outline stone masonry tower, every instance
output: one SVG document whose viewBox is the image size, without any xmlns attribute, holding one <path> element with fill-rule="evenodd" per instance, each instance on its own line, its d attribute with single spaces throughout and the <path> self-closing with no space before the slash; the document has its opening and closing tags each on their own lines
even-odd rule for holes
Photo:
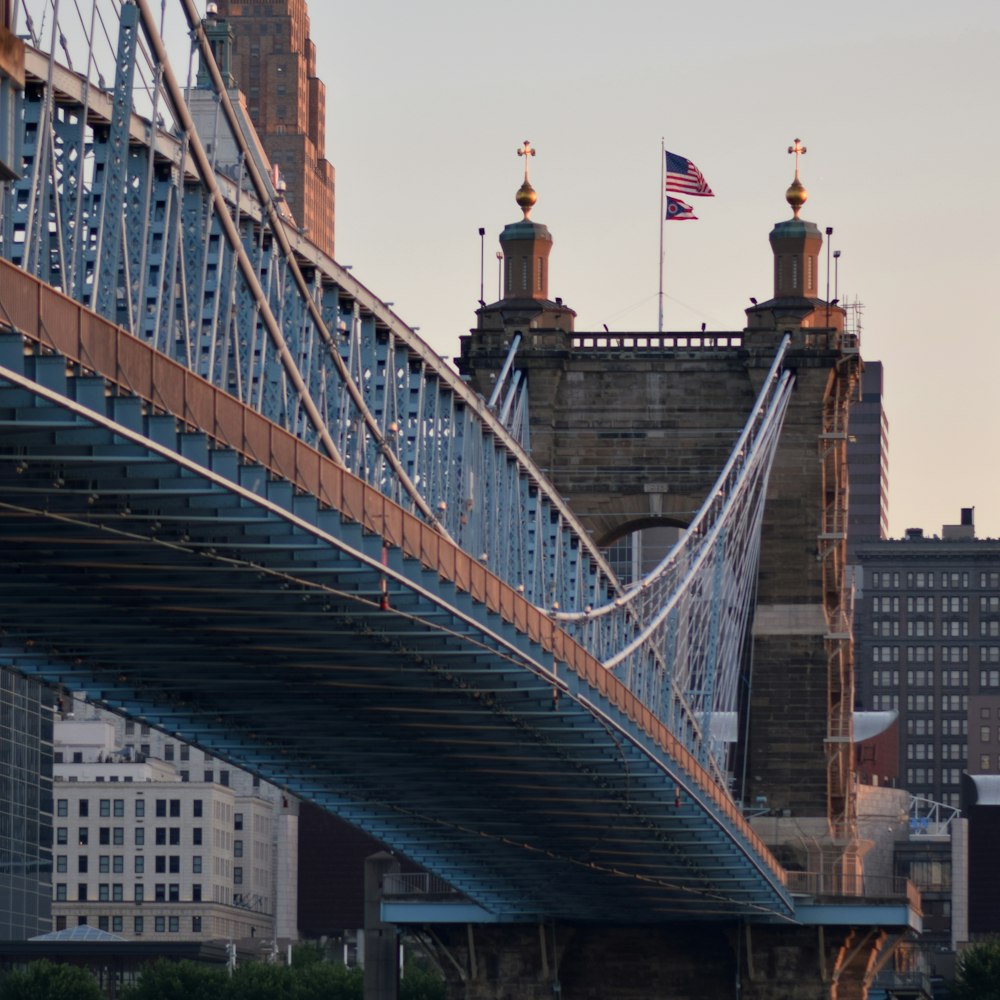
<svg viewBox="0 0 1000 1000">
<path fill-rule="evenodd" d="M 744 331 L 681 333 L 582 333 L 574 329 L 575 314 L 559 301 L 547 299 L 548 229 L 526 219 L 507 227 L 501 239 L 507 273 L 504 298 L 478 310 L 478 326 L 463 340 L 459 368 L 487 398 L 516 333 L 522 336 L 514 364 L 528 380 L 531 452 L 600 545 L 608 545 L 636 531 L 660 525 L 685 526 L 709 492 L 745 422 L 782 338 L 791 338 L 784 365 L 795 373 L 795 386 L 768 486 L 752 650 L 734 775 L 747 778 L 737 792 L 748 804 L 765 804 L 768 814 L 758 830 L 791 868 L 851 872 L 856 866 L 850 744 L 853 683 L 849 601 L 844 588 L 847 488 L 846 455 L 849 400 L 861 367 L 857 346 L 844 335 L 844 310 L 816 296 L 822 236 L 816 225 L 798 218 L 807 195 L 798 175 L 798 159 L 805 151 L 797 139 L 788 152 L 796 154 L 795 179 L 785 195 L 794 217 L 775 225 L 770 235 L 774 264 L 774 297 L 749 309 Z M 522 186 L 517 199 L 524 211 L 535 195 Z"/>
<path fill-rule="evenodd" d="M 309 239 L 329 256 L 334 257 L 335 178 L 333 165 L 325 158 L 326 91 L 323 82 L 317 77 L 315 45 L 309 36 L 309 22 L 306 0 L 286 0 L 266 4 L 218 0 L 216 13 L 232 25 L 232 59 L 230 67 L 237 86 L 246 95 L 250 115 L 270 161 L 278 167 L 287 185 L 285 196 L 297 224 L 305 229 Z"/>
</svg>

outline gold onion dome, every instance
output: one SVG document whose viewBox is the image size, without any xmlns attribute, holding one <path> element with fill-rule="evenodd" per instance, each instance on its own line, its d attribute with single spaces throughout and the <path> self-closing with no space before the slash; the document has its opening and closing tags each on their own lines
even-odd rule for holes
<svg viewBox="0 0 1000 1000">
<path fill-rule="evenodd" d="M 800 209 L 804 205 L 808 198 L 808 191 L 797 176 L 787 190 L 785 196 L 788 203 L 791 207 L 796 218 L 798 217 Z"/>
<path fill-rule="evenodd" d="M 525 220 L 527 219 L 532 208 L 535 204 L 537 200 L 537 193 L 526 178 L 518 190 L 515 197 L 516 202 L 523 212 Z"/>
</svg>

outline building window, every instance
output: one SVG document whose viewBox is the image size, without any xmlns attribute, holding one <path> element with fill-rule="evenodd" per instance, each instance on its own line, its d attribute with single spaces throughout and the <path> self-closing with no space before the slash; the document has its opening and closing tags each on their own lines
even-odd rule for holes
<svg viewBox="0 0 1000 1000">
<path fill-rule="evenodd" d="M 184 762 L 189 761 L 190 757 L 190 747 L 186 744 L 181 744 L 179 750 L 179 756 L 181 761 Z"/>
<path fill-rule="evenodd" d="M 88 858 L 86 855 L 78 856 L 78 873 L 88 873 Z"/>
<path fill-rule="evenodd" d="M 243 881 L 243 869 L 240 865 L 233 868 L 233 879 L 234 885 L 242 885 Z"/>
<path fill-rule="evenodd" d="M 57 845 L 66 845 L 68 842 L 68 827 L 56 827 L 56 841 Z"/>
<path fill-rule="evenodd" d="M 156 883 L 154 889 L 154 897 L 156 902 L 166 902 L 166 884 Z"/>
<path fill-rule="evenodd" d="M 77 897 L 78 901 L 86 901 L 88 897 L 88 887 L 86 883 L 79 883 L 78 886 L 78 895 Z"/>
<path fill-rule="evenodd" d="M 179 845 L 181 842 L 181 831 L 179 827 L 171 827 L 169 830 L 169 844 L 175 846 Z"/>
<path fill-rule="evenodd" d="M 102 827 L 99 830 L 99 845 L 110 845 L 111 839 L 111 833 L 110 828 Z"/>
<path fill-rule="evenodd" d="M 112 858 L 112 871 L 117 874 L 124 873 L 124 856 L 120 855 L 117 855 Z"/>
<path fill-rule="evenodd" d="M 181 801 L 178 799 L 171 799 L 169 803 L 169 816 L 179 818 L 181 814 Z"/>
<path fill-rule="evenodd" d="M 56 805 L 57 805 L 56 814 L 59 817 L 64 817 L 68 816 L 68 799 L 58 799 Z"/>
<path fill-rule="evenodd" d="M 177 933 L 179 930 L 179 916 L 173 915 L 169 917 L 168 924 L 168 928 L 169 932 L 173 933 Z"/>
<path fill-rule="evenodd" d="M 109 917 L 106 915 L 98 915 L 98 929 L 105 932 L 109 931 L 110 924 L 109 923 Z"/>
<path fill-rule="evenodd" d="M 207 783 L 212 783 L 214 780 L 214 770 L 205 769 L 203 779 Z"/>
<path fill-rule="evenodd" d="M 133 930 L 134 934 L 139 935 L 143 934 L 144 921 L 143 916 L 139 915 L 134 917 L 133 922 Z"/>
<path fill-rule="evenodd" d="M 125 835 L 124 827 L 115 827 L 113 830 L 113 835 L 112 842 L 114 846 L 123 846 L 125 839 L 124 833 Z"/>
<path fill-rule="evenodd" d="M 192 916 L 192 924 L 191 928 L 193 933 L 200 933 L 202 930 L 202 918 L 199 916 Z"/>
<path fill-rule="evenodd" d="M 176 855 L 173 855 L 169 857 L 168 865 L 169 873 L 178 874 L 180 873 L 180 856 Z"/>
<path fill-rule="evenodd" d="M 980 754 L 980 771 L 989 771 L 991 768 L 991 754 Z"/>
<path fill-rule="evenodd" d="M 202 874 L 202 856 L 192 856 L 192 873 L 197 874 Z"/>
<path fill-rule="evenodd" d="M 89 843 L 89 832 L 87 827 L 80 827 L 78 830 L 78 846 L 87 846 Z"/>
<path fill-rule="evenodd" d="M 167 813 L 167 800 L 163 799 L 157 799 L 155 802 L 155 813 L 156 817 L 166 817 Z"/>
<path fill-rule="evenodd" d="M 166 873 L 166 856 L 159 855 L 155 857 L 154 871 L 159 874 Z"/>
<path fill-rule="evenodd" d="M 134 806 L 135 817 L 142 818 L 145 816 L 145 800 L 138 797 L 135 801 L 135 808 Z"/>
<path fill-rule="evenodd" d="M 192 804 L 193 810 L 193 816 L 197 818 L 202 817 L 203 813 L 203 807 L 201 799 L 195 799 Z"/>
<path fill-rule="evenodd" d="M 110 856 L 102 855 L 99 858 L 99 873 L 110 873 Z"/>
<path fill-rule="evenodd" d="M 87 799 L 80 799 L 78 805 L 78 815 L 81 817 L 85 817 L 89 816 L 89 804 Z"/>
<path fill-rule="evenodd" d="M 145 838 L 145 831 L 143 827 L 136 827 L 134 833 L 134 838 L 135 846 L 144 846 Z"/>
<path fill-rule="evenodd" d="M 144 855 L 136 855 L 134 861 L 134 869 L 135 873 L 140 874 L 144 873 Z"/>
<path fill-rule="evenodd" d="M 165 932 L 165 916 L 159 915 L 154 917 L 154 932 L 161 933 Z"/>
<path fill-rule="evenodd" d="M 123 916 L 119 915 L 114 915 L 111 920 L 111 930 L 115 933 L 123 933 Z"/>
<path fill-rule="evenodd" d="M 198 827 L 192 829 L 192 844 L 196 846 L 202 845 L 202 828 Z"/>
<path fill-rule="evenodd" d="M 99 813 L 101 817 L 110 817 L 111 813 L 111 799 L 99 799 Z"/>
<path fill-rule="evenodd" d="M 165 846 L 167 842 L 167 828 L 163 827 L 157 827 L 155 831 L 155 844 L 158 846 Z"/>
<path fill-rule="evenodd" d="M 164 759 L 167 761 L 174 761 L 175 757 L 175 747 L 173 743 L 166 743 L 164 747 Z"/>
<path fill-rule="evenodd" d="M 179 884 L 170 884 L 168 888 L 168 902 L 179 902 L 180 898 L 179 888 Z"/>
<path fill-rule="evenodd" d="M 68 871 L 67 860 L 67 855 L 56 855 L 56 873 L 65 873 Z"/>
<path fill-rule="evenodd" d="M 133 891 L 133 898 L 136 903 L 140 903 L 144 901 L 144 885 L 141 883 L 135 883 Z"/>
<path fill-rule="evenodd" d="M 123 799 L 115 799 L 113 803 L 113 813 L 114 817 L 125 817 L 125 803 Z"/>
<path fill-rule="evenodd" d="M 110 885 L 107 883 L 99 883 L 99 893 L 98 897 L 99 901 L 106 902 L 110 900 Z"/>
<path fill-rule="evenodd" d="M 234 857 L 241 858 L 243 855 L 243 840 L 233 840 L 233 851 Z"/>
<path fill-rule="evenodd" d="M 67 901 L 67 887 L 66 883 L 57 883 L 55 886 L 55 897 L 56 901 Z"/>
<path fill-rule="evenodd" d="M 192 901 L 197 902 L 202 902 L 202 886 L 198 883 L 192 884 Z"/>
</svg>

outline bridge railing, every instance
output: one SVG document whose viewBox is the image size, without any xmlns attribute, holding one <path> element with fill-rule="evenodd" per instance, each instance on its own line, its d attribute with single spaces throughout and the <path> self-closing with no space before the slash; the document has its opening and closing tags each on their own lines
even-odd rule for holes
<svg viewBox="0 0 1000 1000">
<path fill-rule="evenodd" d="M 458 901 L 465 898 L 442 878 L 428 873 L 388 873 L 383 876 L 382 885 L 382 897 L 386 899 L 432 899 Z"/>
<path fill-rule="evenodd" d="M 868 901 L 884 900 L 889 901 L 905 901 L 916 912 L 921 912 L 921 895 L 915 884 L 905 877 L 891 876 L 877 876 L 857 873 L 788 871 L 786 885 L 793 896 L 807 896 L 819 899 L 862 898 Z"/>
<path fill-rule="evenodd" d="M 579 350 L 608 352 L 627 351 L 631 352 L 640 351 L 713 350 L 742 347 L 743 335 L 739 332 L 716 333 L 709 336 L 703 333 L 637 333 L 573 333 L 571 339 L 572 348 Z"/>
</svg>

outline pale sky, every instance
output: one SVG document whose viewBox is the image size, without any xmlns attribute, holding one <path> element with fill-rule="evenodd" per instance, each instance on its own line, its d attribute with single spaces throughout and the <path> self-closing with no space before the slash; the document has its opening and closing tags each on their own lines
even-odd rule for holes
<svg viewBox="0 0 1000 1000">
<path fill-rule="evenodd" d="M 492 5 L 456 0 L 334 2 L 311 0 L 311 28 L 327 93 L 327 154 L 337 171 L 337 257 L 445 357 L 458 354 L 458 337 L 474 325 L 480 278 L 480 226 L 486 228 L 485 300 L 497 299 L 497 236 L 504 225 L 521 218 L 513 199 L 524 169 L 514 150 L 527 138 L 537 149 L 530 176 L 540 198 L 531 216 L 554 234 L 549 290 L 578 312 L 577 330 L 653 331 L 657 324 L 660 144 L 698 164 L 717 197 L 688 199 L 700 219 L 666 226 L 666 330 L 742 330 L 750 295 L 764 301 L 773 291 L 768 231 L 791 214 L 783 198 L 795 167 L 786 147 L 798 136 L 808 148 L 800 173 L 810 195 L 802 217 L 835 230 L 830 247 L 840 250 L 839 299 L 863 302 L 862 355 L 884 361 L 890 432 L 890 516 L 893 536 L 914 525 L 933 533 L 958 520 L 960 506 L 975 506 L 978 535 L 1000 537 L 1000 475 L 994 439 L 1000 410 L 1000 324 L 990 302 L 1000 284 L 998 169 L 1000 162 L 1000 4 L 995 0 L 838 0 L 832 3 L 780 3 L 514 0 Z"/>
</svg>

